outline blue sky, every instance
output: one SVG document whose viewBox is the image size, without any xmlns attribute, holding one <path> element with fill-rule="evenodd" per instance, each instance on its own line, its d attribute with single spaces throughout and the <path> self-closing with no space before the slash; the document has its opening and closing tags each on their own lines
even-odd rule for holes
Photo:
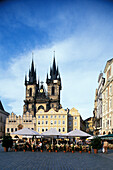
<svg viewBox="0 0 113 170">
<path fill-rule="evenodd" d="M 108 60 L 113 57 L 113 0 L 47 0 L 6 0 L 1 2 L 0 3 L 0 98 L 4 106 L 7 111 L 22 115 L 23 109 L 23 101 L 25 97 L 24 76 L 28 72 L 31 62 L 33 51 L 34 55 L 35 66 L 37 70 L 37 74 L 41 81 L 45 81 L 47 72 L 49 72 L 50 65 L 52 64 L 53 52 L 55 49 L 56 60 L 61 74 L 63 90 L 62 88 L 61 103 L 64 108 L 70 108 L 75 107 L 80 113 L 83 118 L 84 119 L 93 115 L 94 99 L 99 72 L 104 70 L 105 65 Z"/>
</svg>

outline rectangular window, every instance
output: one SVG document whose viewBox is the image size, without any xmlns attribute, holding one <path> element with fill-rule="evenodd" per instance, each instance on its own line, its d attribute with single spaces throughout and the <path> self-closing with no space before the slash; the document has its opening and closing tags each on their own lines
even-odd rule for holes
<svg viewBox="0 0 113 170">
<path fill-rule="evenodd" d="M 38 121 L 38 125 L 40 125 L 40 121 Z"/>
<path fill-rule="evenodd" d="M 58 121 L 54 121 L 55 126 L 57 122 Z"/>
<path fill-rule="evenodd" d="M 44 115 L 41 117 L 44 118 Z"/>
<path fill-rule="evenodd" d="M 48 124 L 48 121 L 46 121 L 46 124 Z"/>
<path fill-rule="evenodd" d="M 42 132 L 44 132 L 44 128 L 42 128 Z"/>
<path fill-rule="evenodd" d="M 48 128 L 46 128 L 46 131 L 48 131 Z"/>
<path fill-rule="evenodd" d="M 65 118 L 65 115 L 63 115 L 63 118 Z"/>
<path fill-rule="evenodd" d="M 48 115 L 46 115 L 46 118 L 48 118 Z"/>
<path fill-rule="evenodd" d="M 42 124 L 44 124 L 44 121 L 42 121 Z"/>
<path fill-rule="evenodd" d="M 11 132 L 13 132 L 13 128 L 11 128 Z"/>
<path fill-rule="evenodd" d="M 9 132 L 9 128 L 7 128 L 7 132 Z"/>
<path fill-rule="evenodd" d="M 75 118 L 76 119 L 77 119 L 76 115 Z"/>
<path fill-rule="evenodd" d="M 58 124 L 61 124 L 61 121 L 59 119 Z"/>
<path fill-rule="evenodd" d="M 61 115 L 59 115 L 59 118 L 61 118 Z"/>
<path fill-rule="evenodd" d="M 15 131 L 17 131 L 17 128 L 15 128 Z"/>
<path fill-rule="evenodd" d="M 71 125 L 71 122 L 69 120 L 69 125 Z"/>
<path fill-rule="evenodd" d="M 73 117 L 69 117 L 69 120 L 73 119 L 71 118 Z"/>
<path fill-rule="evenodd" d="M 75 122 L 75 126 L 77 126 L 77 122 Z"/>
<path fill-rule="evenodd" d="M 65 124 L 65 121 L 63 121 L 63 124 Z"/>
<path fill-rule="evenodd" d="M 65 128 L 64 127 L 62 131 L 65 132 Z"/>
<path fill-rule="evenodd" d="M 40 116 L 37 117 L 40 118 Z"/>
<path fill-rule="evenodd" d="M 57 118 L 56 114 L 54 117 L 55 118 Z"/>
<path fill-rule="evenodd" d="M 51 118 L 53 118 L 53 115 L 51 115 Z"/>
<path fill-rule="evenodd" d="M 59 128 L 59 132 L 61 132 L 61 128 Z"/>
<path fill-rule="evenodd" d="M 40 128 L 38 126 L 38 132 L 40 132 Z"/>
<path fill-rule="evenodd" d="M 51 125 L 53 125 L 53 120 L 51 120 Z"/>
</svg>

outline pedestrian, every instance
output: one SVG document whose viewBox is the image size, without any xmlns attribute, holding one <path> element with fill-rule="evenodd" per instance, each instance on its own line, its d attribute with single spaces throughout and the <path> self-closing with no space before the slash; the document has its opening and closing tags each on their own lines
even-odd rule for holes
<svg viewBox="0 0 113 170">
<path fill-rule="evenodd" d="M 105 140 L 103 145 L 104 151 L 104 153 L 107 153 L 108 144 L 107 140 Z"/>
</svg>

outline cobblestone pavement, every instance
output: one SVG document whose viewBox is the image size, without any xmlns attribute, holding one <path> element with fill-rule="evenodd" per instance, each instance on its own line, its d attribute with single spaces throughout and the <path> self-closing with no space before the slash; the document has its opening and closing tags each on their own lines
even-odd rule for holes
<svg viewBox="0 0 113 170">
<path fill-rule="evenodd" d="M 84 153 L 80 154 L 79 152 L 71 153 L 65 153 L 61 152 L 55 153 L 42 152 L 44 153 L 38 152 L 32 152 L 28 151 L 24 153 L 24 152 L 21 151 L 17 152 L 8 152 L 0 151 L 0 170 L 5 169 L 9 170 L 10 169 L 16 169 L 20 170 L 25 169 L 29 169 L 48 170 L 72 170 L 76 169 L 81 170 L 81 169 L 94 170 L 92 169 L 101 170 L 99 169 L 106 170 L 113 170 L 113 151 L 107 154 L 100 153 L 96 154 L 92 153 L 90 154 L 82 152 Z"/>
</svg>

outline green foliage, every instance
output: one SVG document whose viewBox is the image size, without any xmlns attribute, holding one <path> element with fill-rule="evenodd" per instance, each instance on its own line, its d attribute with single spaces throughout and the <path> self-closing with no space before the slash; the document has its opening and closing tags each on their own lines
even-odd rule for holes
<svg viewBox="0 0 113 170">
<path fill-rule="evenodd" d="M 91 145 L 89 145 L 89 151 L 91 151 Z"/>
<path fill-rule="evenodd" d="M 41 150 L 43 150 L 43 145 L 42 143 Z"/>
<path fill-rule="evenodd" d="M 18 149 L 18 147 L 16 143 L 15 144 L 15 149 Z"/>
<path fill-rule="evenodd" d="M 2 146 L 8 148 L 10 147 L 10 149 L 13 145 L 13 141 L 11 136 L 9 135 L 5 136 L 4 135 L 2 142 Z"/>
<path fill-rule="evenodd" d="M 32 149 L 35 151 L 36 147 L 35 149 L 35 145 L 34 144 Z"/>
<path fill-rule="evenodd" d="M 73 152 L 74 150 L 74 145 L 73 143 L 72 150 Z"/>
<path fill-rule="evenodd" d="M 79 150 L 82 151 L 82 147 L 81 144 Z"/>
<path fill-rule="evenodd" d="M 99 137 L 95 137 L 91 142 L 91 145 L 93 149 L 98 149 L 96 150 L 101 149 L 101 139 Z"/>
<path fill-rule="evenodd" d="M 26 144 L 24 144 L 23 149 L 26 150 L 27 150 L 27 148 Z"/>
<path fill-rule="evenodd" d="M 56 150 L 58 151 L 58 148 L 56 144 L 55 149 Z"/>
<path fill-rule="evenodd" d="M 66 145 L 64 145 L 63 150 L 66 151 Z"/>
</svg>

